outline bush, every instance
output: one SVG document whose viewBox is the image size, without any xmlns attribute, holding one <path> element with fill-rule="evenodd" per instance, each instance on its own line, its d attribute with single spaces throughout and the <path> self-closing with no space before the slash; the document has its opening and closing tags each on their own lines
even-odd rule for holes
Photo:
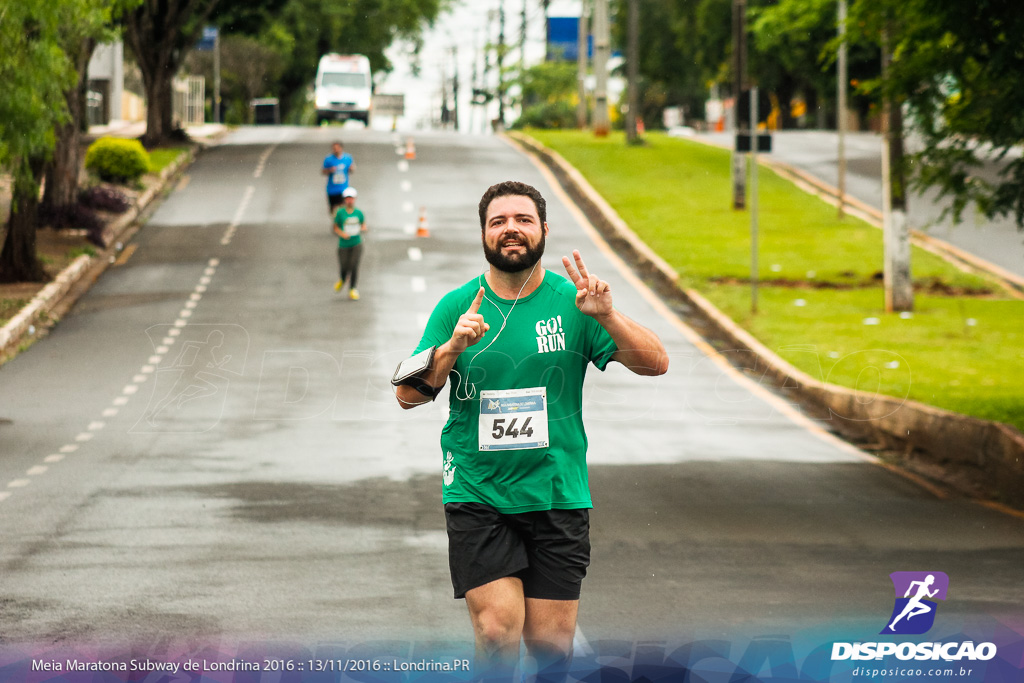
<svg viewBox="0 0 1024 683">
<path fill-rule="evenodd" d="M 126 183 L 136 180 L 150 169 L 149 155 L 138 140 L 106 137 L 98 140 L 91 145 L 86 153 L 85 166 L 91 172 L 96 174 L 103 180 L 111 182 Z"/>
<path fill-rule="evenodd" d="M 526 108 L 514 126 L 516 128 L 528 127 L 546 129 L 574 128 L 576 124 L 576 113 L 575 106 L 565 101 L 537 104 Z"/>
<path fill-rule="evenodd" d="M 104 223 L 93 210 L 81 204 L 77 203 L 53 208 L 48 210 L 40 208 L 39 217 L 41 222 L 55 230 L 77 229 L 86 231 L 88 240 L 100 247 L 105 247 L 103 236 Z"/>
<path fill-rule="evenodd" d="M 79 197 L 79 203 L 84 206 L 96 210 L 119 214 L 125 212 L 131 207 L 131 203 L 123 193 L 114 188 L 99 186 L 94 186 L 81 191 Z"/>
</svg>

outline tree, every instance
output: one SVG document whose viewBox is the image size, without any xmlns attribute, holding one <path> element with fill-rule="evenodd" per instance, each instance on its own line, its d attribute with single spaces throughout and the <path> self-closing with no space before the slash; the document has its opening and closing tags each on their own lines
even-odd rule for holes
<svg viewBox="0 0 1024 683">
<path fill-rule="evenodd" d="M 173 132 L 172 108 L 173 104 L 172 83 L 187 53 L 198 40 L 204 26 L 220 0 L 145 0 L 136 8 L 122 14 L 127 41 L 134 54 L 143 77 L 147 108 L 147 126 L 143 141 L 147 147 L 156 146 Z"/>
<path fill-rule="evenodd" d="M 949 211 L 957 221 L 968 204 L 973 202 L 988 219 L 1013 213 L 1018 227 L 1024 227 L 1024 159 L 1009 154 L 1024 141 L 1024 93 L 1019 78 L 1024 71 L 1024 56 L 1020 36 L 1024 34 L 1024 14 L 1014 0 L 980 0 L 966 4 L 957 0 L 908 0 L 889 8 L 896 14 L 899 30 L 891 34 L 893 58 L 888 75 L 876 85 L 888 92 L 905 94 L 912 127 L 921 137 L 923 149 L 910 155 L 911 183 L 916 189 L 933 188 L 952 200 Z M 887 4 L 884 0 L 861 0 L 851 7 L 852 26 L 867 40 L 877 30 Z M 984 178 L 980 172 L 989 161 L 996 161 L 1003 167 L 995 178 Z"/>
<path fill-rule="evenodd" d="M 18 0 L 0 0 L 0 104 L 0 169 L 12 176 L 12 209 L 0 258 L 0 282 L 44 281 L 47 276 L 36 254 L 36 212 L 43 169 L 55 143 L 54 128 L 67 121 L 65 92 L 74 83 L 74 70 L 58 43 L 64 0 L 41 3 L 29 3 Z"/>
<path fill-rule="evenodd" d="M 197 42 L 205 23 L 214 22 L 226 33 L 237 33 L 271 41 L 270 47 L 276 50 L 282 43 L 293 47 L 279 84 L 280 98 L 285 105 L 311 82 L 320 56 L 328 52 L 360 53 L 368 56 L 374 70 L 388 70 L 390 66 L 384 52 L 396 38 L 417 38 L 424 21 L 432 21 L 447 1 L 442 0 L 284 0 L 145 0 L 141 6 L 125 14 L 126 36 L 142 71 L 148 107 L 145 143 L 151 147 L 173 132 L 171 85 L 187 54 Z"/>
<path fill-rule="evenodd" d="M 98 43 L 109 41 L 117 37 L 112 17 L 123 12 L 125 6 L 138 4 L 141 0 L 120 0 L 114 3 L 107 0 L 66 0 L 55 6 L 61 14 L 60 23 L 62 27 L 59 42 L 75 71 L 76 77 L 72 86 L 64 94 L 68 115 L 68 120 L 56 128 L 56 141 L 52 162 L 47 165 L 45 191 L 41 207 L 48 215 L 58 215 L 61 209 L 77 202 L 78 185 L 81 162 L 81 133 L 85 126 L 85 99 L 88 85 L 87 70 L 89 62 Z"/>
</svg>

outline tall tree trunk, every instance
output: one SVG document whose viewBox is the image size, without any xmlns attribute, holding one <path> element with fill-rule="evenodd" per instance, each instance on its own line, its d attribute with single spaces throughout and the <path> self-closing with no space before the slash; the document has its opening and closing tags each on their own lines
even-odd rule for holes
<svg viewBox="0 0 1024 683">
<path fill-rule="evenodd" d="M 145 82 L 147 113 L 147 122 L 146 131 L 142 139 L 143 144 L 148 148 L 156 147 L 173 132 L 172 109 L 172 76 L 168 75 L 166 69 L 151 75 Z"/>
<path fill-rule="evenodd" d="M 3 247 L 0 251 L 0 282 L 43 282 L 49 279 L 36 253 L 37 212 L 39 201 L 39 191 L 45 163 L 41 157 L 29 161 L 30 173 L 16 173 L 13 186 L 12 207 L 6 236 Z"/>
<path fill-rule="evenodd" d="M 44 213 L 52 215 L 61 207 L 68 206 L 77 202 L 78 189 L 81 166 L 81 132 L 85 126 L 85 103 L 88 86 L 87 67 L 96 46 L 95 40 L 85 39 L 78 47 L 73 56 L 79 78 L 77 85 L 65 93 L 69 116 L 68 122 L 56 128 L 56 141 L 52 163 L 47 166 L 44 195 L 41 207 Z"/>
</svg>

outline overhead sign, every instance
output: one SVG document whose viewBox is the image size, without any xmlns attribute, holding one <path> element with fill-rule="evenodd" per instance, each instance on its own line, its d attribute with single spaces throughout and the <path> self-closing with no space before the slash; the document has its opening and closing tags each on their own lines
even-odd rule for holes
<svg viewBox="0 0 1024 683">
<path fill-rule="evenodd" d="M 548 52 L 547 59 L 552 60 L 560 60 L 575 61 L 578 57 L 579 17 L 548 17 Z M 587 35 L 587 44 L 588 58 L 592 57 L 593 49 L 592 35 Z"/>
<path fill-rule="evenodd" d="M 210 51 L 215 50 L 218 36 L 218 28 L 214 26 L 206 26 L 203 30 L 202 37 L 195 47 L 196 51 Z"/>
</svg>

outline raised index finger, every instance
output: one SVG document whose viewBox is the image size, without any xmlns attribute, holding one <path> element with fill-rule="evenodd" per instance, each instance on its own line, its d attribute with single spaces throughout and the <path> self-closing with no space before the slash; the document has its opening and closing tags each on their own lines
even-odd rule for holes
<svg viewBox="0 0 1024 683">
<path fill-rule="evenodd" d="M 467 312 L 468 313 L 474 314 L 478 312 L 484 296 L 484 288 L 481 286 L 479 289 L 475 298 Z"/>
</svg>

